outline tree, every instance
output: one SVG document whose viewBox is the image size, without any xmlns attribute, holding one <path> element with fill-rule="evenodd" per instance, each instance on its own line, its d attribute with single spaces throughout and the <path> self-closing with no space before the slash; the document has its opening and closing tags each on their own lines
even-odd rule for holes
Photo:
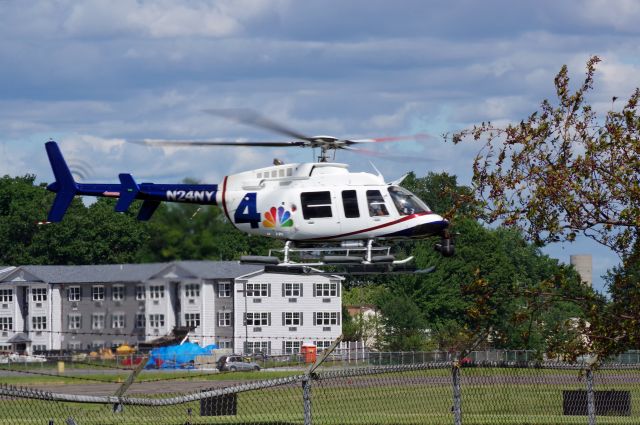
<svg viewBox="0 0 640 425">
<path fill-rule="evenodd" d="M 384 300 L 381 304 L 381 308 L 383 331 L 382 347 L 389 351 L 420 351 L 424 347 L 425 339 L 426 323 L 420 310 L 414 301 L 409 297 L 405 295 L 395 295 Z"/>
<path fill-rule="evenodd" d="M 484 144 L 474 163 L 473 190 L 482 212 L 481 217 L 490 223 L 498 222 L 504 226 L 522 229 L 527 237 L 538 245 L 559 241 L 573 241 L 579 233 L 609 247 L 622 258 L 622 266 L 614 270 L 608 279 L 611 302 L 592 292 L 581 292 L 565 287 L 553 294 L 543 285 L 530 292 L 530 298 L 539 298 L 543 303 L 560 296 L 566 301 L 580 306 L 585 317 L 572 324 L 576 336 L 564 346 L 555 343 L 554 350 L 564 351 L 572 358 L 588 353 L 605 357 L 638 345 L 640 338 L 640 284 L 637 273 L 640 220 L 640 117 L 638 113 L 640 89 L 636 88 L 621 108 L 614 109 L 618 97 L 612 98 L 612 110 L 600 117 L 587 101 L 587 95 L 592 90 L 598 57 L 592 57 L 587 63 L 586 77 L 575 91 L 570 90 L 567 66 L 563 66 L 555 79 L 557 102 L 543 100 L 539 109 L 520 122 L 502 127 L 487 122 L 452 135 L 453 143 L 459 143 L 470 137 Z M 565 285 L 562 279 L 556 279 L 556 284 Z"/>
<path fill-rule="evenodd" d="M 34 185 L 35 176 L 13 177 L 6 176 L 0 179 L 0 264 L 14 265 L 29 264 L 99 264 L 133 262 L 139 249 L 147 240 L 146 226 L 139 224 L 131 214 L 117 214 L 113 212 L 115 201 L 107 199 L 101 199 L 87 208 L 78 197 L 72 203 L 63 222 L 39 226 L 38 221 L 44 220 L 55 196 L 43 187 Z"/>
<path fill-rule="evenodd" d="M 560 241 L 573 241 L 578 233 L 604 244 L 623 256 L 628 255 L 637 238 L 640 225 L 640 119 L 638 112 L 640 89 L 636 89 L 622 108 L 617 111 L 612 110 L 600 118 L 585 98 L 592 88 L 598 57 L 593 57 L 588 61 L 585 79 L 573 93 L 569 88 L 568 68 L 564 65 L 555 78 L 557 105 L 545 99 L 539 109 L 518 124 L 512 124 L 502 127 L 487 123 L 460 132 L 452 136 L 453 143 L 458 143 L 470 136 L 485 143 L 474 162 L 473 189 L 484 210 L 483 218 L 490 222 L 500 221 L 503 225 L 521 228 L 529 238 L 538 244 Z"/>
</svg>

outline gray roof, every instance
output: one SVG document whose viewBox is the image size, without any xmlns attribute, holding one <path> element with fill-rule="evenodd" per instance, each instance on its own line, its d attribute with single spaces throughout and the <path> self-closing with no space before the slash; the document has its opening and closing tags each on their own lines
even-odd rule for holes
<svg viewBox="0 0 640 425">
<path fill-rule="evenodd" d="M 13 336 L 6 341 L 9 343 L 23 343 L 32 342 L 32 340 L 24 333 L 18 333 Z"/>
<path fill-rule="evenodd" d="M 36 266 L 32 265 L 20 266 L 13 270 L 0 275 L 0 281 L 16 272 L 22 271 L 37 278 L 42 281 L 53 284 L 62 283 L 97 283 L 120 282 L 143 282 L 171 267 L 176 266 L 188 272 L 198 278 L 204 279 L 235 278 L 262 269 L 262 266 L 248 265 L 242 265 L 234 261 L 178 261 L 170 263 L 122 264 L 102 265 Z"/>
</svg>

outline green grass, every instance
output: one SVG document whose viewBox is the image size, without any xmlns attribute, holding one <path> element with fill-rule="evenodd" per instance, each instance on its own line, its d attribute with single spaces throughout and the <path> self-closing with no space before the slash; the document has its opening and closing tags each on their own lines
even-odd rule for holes
<svg viewBox="0 0 640 425">
<path fill-rule="evenodd" d="M 335 379 L 312 383 L 312 407 L 314 424 L 453 424 L 450 373 L 449 369 L 440 369 Z M 238 394 L 238 416 L 216 417 L 200 417 L 198 402 L 162 407 L 126 406 L 123 414 L 113 414 L 110 406 L 72 403 L 47 402 L 36 400 L 0 400 L 0 424 L 45 424 L 52 417 L 58 425 L 71 415 L 79 425 L 98 424 L 155 424 L 183 424 L 188 421 L 192 424 L 303 423 L 301 385 L 296 384 Z M 462 404 L 464 424 L 528 424 L 533 425 L 586 424 L 586 416 L 562 416 L 562 390 L 585 388 L 584 378 L 580 381 L 577 371 L 563 371 L 508 369 L 467 369 L 462 371 Z M 597 417 L 597 424 L 640 424 L 640 383 L 622 383 L 606 385 L 606 389 L 627 390 L 631 392 L 632 417 Z M 240 372 L 232 374 L 212 374 L 211 379 L 262 379 L 290 375 L 296 372 Z M 640 371 L 607 372 L 607 374 L 640 378 Z M 150 378 L 160 378 L 159 373 L 150 373 Z M 168 376 L 181 372 L 159 372 Z M 426 378 L 432 378 L 439 383 L 428 383 Z M 533 378 L 540 379 L 540 384 L 533 384 Z M 187 410 L 192 408 L 192 416 L 188 416 Z M 598 388 L 598 374 L 596 374 L 596 391 Z"/>
</svg>

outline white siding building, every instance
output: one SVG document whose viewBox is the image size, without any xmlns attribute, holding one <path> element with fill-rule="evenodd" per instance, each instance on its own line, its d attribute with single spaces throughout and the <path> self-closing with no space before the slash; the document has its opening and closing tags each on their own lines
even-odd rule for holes
<svg viewBox="0 0 640 425">
<path fill-rule="evenodd" d="M 341 333 L 341 277 L 334 276 L 285 274 L 266 273 L 259 271 L 236 279 L 234 291 L 234 352 L 263 352 L 275 355 L 282 354 L 299 353 L 303 342 L 313 342 L 321 349 L 329 346 Z"/>
</svg>

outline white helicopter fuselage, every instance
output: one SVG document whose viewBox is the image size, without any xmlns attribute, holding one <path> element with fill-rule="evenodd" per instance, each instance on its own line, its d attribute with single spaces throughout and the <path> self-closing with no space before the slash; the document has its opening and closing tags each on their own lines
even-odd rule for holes
<svg viewBox="0 0 640 425">
<path fill-rule="evenodd" d="M 382 176 L 363 172 L 351 173 L 346 164 L 321 162 L 278 165 L 226 176 L 215 195 L 217 205 L 221 207 L 231 223 L 243 232 L 285 240 L 313 242 L 327 241 L 413 239 L 443 234 L 449 222 L 433 212 L 413 194 L 393 184 L 386 184 Z"/>
</svg>

